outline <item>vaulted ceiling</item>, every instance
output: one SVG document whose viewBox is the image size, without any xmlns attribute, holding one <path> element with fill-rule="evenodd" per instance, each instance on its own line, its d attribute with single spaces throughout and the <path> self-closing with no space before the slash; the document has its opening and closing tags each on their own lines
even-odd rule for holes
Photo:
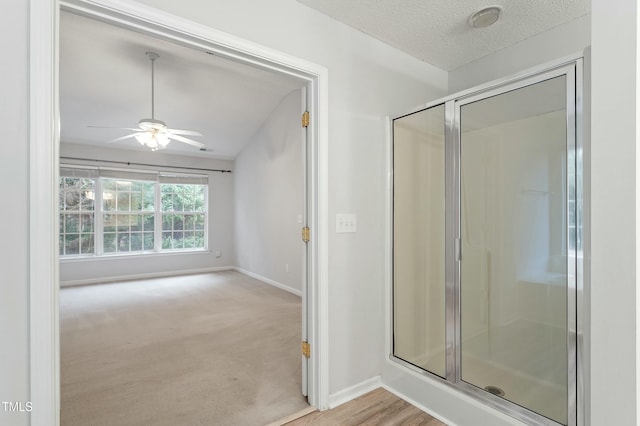
<svg viewBox="0 0 640 426">
<path fill-rule="evenodd" d="M 301 81 L 145 35 L 67 12 L 62 12 L 60 29 L 60 87 L 61 141 L 126 149 L 149 150 L 132 139 L 115 142 L 107 142 L 133 132 L 125 130 L 96 128 L 90 126 L 135 127 L 141 118 L 151 118 L 151 64 L 144 52 L 153 51 L 161 56 L 155 63 L 155 118 L 163 121 L 171 128 L 196 130 L 202 133 L 203 137 L 192 137 L 206 144 L 206 153 L 192 146 L 172 141 L 165 152 L 173 152 L 178 154 L 232 159 L 241 150 L 283 98 L 303 85 Z"/>
</svg>

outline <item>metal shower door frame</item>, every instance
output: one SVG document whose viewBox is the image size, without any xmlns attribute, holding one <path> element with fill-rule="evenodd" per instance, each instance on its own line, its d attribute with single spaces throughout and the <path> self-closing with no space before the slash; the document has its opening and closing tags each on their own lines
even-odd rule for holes
<svg viewBox="0 0 640 426">
<path fill-rule="evenodd" d="M 578 155 L 584 151 L 583 130 L 583 59 L 577 56 L 552 64 L 546 64 L 510 78 L 502 79 L 436 100 L 407 113 L 391 118 L 393 120 L 443 104 L 445 105 L 445 217 L 445 307 L 446 380 L 395 356 L 393 352 L 393 323 L 390 328 L 391 336 L 390 359 L 395 362 L 432 380 L 436 380 L 497 410 L 530 424 L 556 426 L 560 423 L 462 381 L 461 374 L 461 323 L 460 319 L 461 247 L 461 221 L 460 160 L 461 156 L 460 109 L 464 105 L 542 82 L 555 77 L 566 76 L 566 137 L 565 174 L 571 169 L 575 170 L 575 199 L 569 200 L 569 182 L 566 178 L 566 210 L 565 227 L 568 253 L 570 240 L 583 240 L 582 218 L 584 214 L 583 164 Z M 584 290 L 584 267 L 578 264 L 578 248 L 576 244 L 572 254 L 567 256 L 567 352 L 568 426 L 584 425 L 584 354 L 584 309 L 576 294 Z M 569 205 L 573 200 L 576 211 L 577 225 L 573 233 L 568 227 Z M 392 284 L 390 302 L 393 322 L 393 288 Z M 393 230 L 393 208 L 391 214 L 391 225 Z"/>
<path fill-rule="evenodd" d="M 538 73 L 530 77 L 448 101 L 446 111 L 453 111 L 452 126 L 449 134 L 451 138 L 447 141 L 453 157 L 452 161 L 453 177 L 452 187 L 447 188 L 447 194 L 453 194 L 453 210 L 447 212 L 447 218 L 453 218 L 454 234 L 447 234 L 446 241 L 457 241 L 453 250 L 447 250 L 447 262 L 446 271 L 454 276 L 447 275 L 446 281 L 453 284 L 452 297 L 447 300 L 447 311 L 454 310 L 455 330 L 453 342 L 447 341 L 447 348 L 451 347 L 453 354 L 448 356 L 455 357 L 455 369 L 447 371 L 447 378 L 462 390 L 489 405 L 518 419 L 535 424 L 548 425 L 558 425 L 558 423 L 518 405 L 507 401 L 463 381 L 461 375 L 462 368 L 461 349 L 461 255 L 460 250 L 462 238 L 461 221 L 461 110 L 463 106 L 562 76 L 566 76 L 566 149 L 565 153 L 566 167 L 565 172 L 568 176 L 569 169 L 575 171 L 576 181 L 583 170 L 578 170 L 576 162 L 577 122 L 577 69 L 582 63 L 579 59 L 573 63 Z M 567 353 L 569 358 L 567 362 L 567 402 L 567 418 L 569 426 L 577 425 L 578 410 L 577 391 L 578 380 L 577 355 L 583 349 L 577 347 L 580 330 L 570 330 L 570 324 L 578 324 L 577 317 L 577 247 L 572 254 L 567 256 Z M 569 206 L 572 202 L 576 208 L 582 205 L 575 199 L 570 199 L 569 182 L 566 178 L 566 214 L 565 223 L 568 224 Z M 572 235 L 566 225 L 567 241 L 576 240 L 577 235 Z M 568 255 L 571 250 L 567 247 Z"/>
</svg>

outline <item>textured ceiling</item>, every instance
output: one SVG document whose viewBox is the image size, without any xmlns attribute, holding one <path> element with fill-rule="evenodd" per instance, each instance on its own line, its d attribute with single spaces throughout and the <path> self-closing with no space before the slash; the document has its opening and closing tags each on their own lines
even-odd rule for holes
<svg viewBox="0 0 640 426">
<path fill-rule="evenodd" d="M 285 96 L 303 85 L 298 80 L 239 63 L 66 12 L 61 12 L 60 38 L 60 91 L 61 141 L 106 146 L 109 140 L 131 133 L 125 130 L 91 128 L 87 126 L 136 127 L 138 121 L 151 115 L 150 63 L 144 52 L 152 50 L 160 55 L 155 67 L 155 118 L 163 121 L 171 128 L 198 130 L 204 137 L 192 137 L 206 144 L 207 152 L 201 152 L 195 147 L 174 141 L 169 144 L 166 151 L 180 154 L 233 159 Z M 109 143 L 112 147 L 147 151 L 132 138 L 124 141 Z"/>
<path fill-rule="evenodd" d="M 297 0 L 302 3 L 426 62 L 449 71 L 496 51 L 590 13 L 590 0 L 383 0 Z M 477 10 L 490 5 L 499 5 L 504 9 L 501 19 L 491 27 L 475 29 L 468 25 L 468 17 Z"/>
</svg>

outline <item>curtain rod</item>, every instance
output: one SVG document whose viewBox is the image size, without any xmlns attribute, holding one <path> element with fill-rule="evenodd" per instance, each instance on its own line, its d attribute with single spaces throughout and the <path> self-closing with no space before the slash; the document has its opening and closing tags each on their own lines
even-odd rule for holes
<svg viewBox="0 0 640 426">
<path fill-rule="evenodd" d="M 90 161 L 102 163 L 118 164 L 130 166 L 130 165 L 139 166 L 143 166 L 161 168 L 166 168 L 188 170 L 207 171 L 214 172 L 227 173 L 231 173 L 231 170 L 216 169 L 212 169 L 189 167 L 176 166 L 162 165 L 158 165 L 142 163 L 121 161 L 107 160 L 103 160 L 83 158 L 71 157 L 65 157 L 61 156 L 60 159 L 63 160 L 86 161 Z"/>
</svg>

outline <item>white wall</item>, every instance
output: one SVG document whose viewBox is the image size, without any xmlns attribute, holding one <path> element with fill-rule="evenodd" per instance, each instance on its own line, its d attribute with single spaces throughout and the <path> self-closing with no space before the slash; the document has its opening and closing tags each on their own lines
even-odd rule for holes
<svg viewBox="0 0 640 426">
<path fill-rule="evenodd" d="M 329 343 L 329 390 L 332 394 L 380 374 L 383 350 L 384 311 L 383 285 L 384 257 L 384 193 L 386 185 L 384 149 L 386 141 L 385 116 L 391 112 L 403 111 L 446 94 L 448 74 L 312 10 L 294 0 L 276 0 L 265 2 L 250 0 L 225 1 L 187 0 L 176 2 L 169 0 L 144 0 L 145 3 L 183 17 L 311 61 L 329 68 L 329 208 L 330 226 L 336 213 L 357 213 L 357 234 L 335 234 L 332 226 L 329 230 Z"/>
<path fill-rule="evenodd" d="M 235 265 L 235 253 L 233 229 L 233 190 L 234 178 L 232 173 L 185 171 L 185 172 L 209 174 L 208 251 L 189 253 L 165 253 L 158 255 L 125 256 L 73 259 L 61 259 L 60 264 L 60 280 L 62 286 L 136 276 L 147 276 L 205 270 L 218 267 L 227 267 Z M 127 161 L 157 165 L 161 167 L 151 169 L 180 172 L 180 170 L 164 168 L 160 166 L 179 166 L 212 169 L 233 170 L 233 162 L 229 161 L 164 154 L 159 152 L 146 152 L 104 148 L 95 146 L 61 143 L 61 157 L 87 158 L 114 161 Z M 61 163 L 73 164 L 78 162 L 62 159 Z M 108 164 L 104 166 L 124 168 L 128 166 Z M 215 251 L 221 251 L 221 258 L 215 258 Z M 150 169 L 140 166 L 131 166 L 132 169 Z"/>
<path fill-rule="evenodd" d="M 29 4 L 22 0 L 9 0 L 2 4 L 6 10 L 0 15 L 0 52 L 3 59 L 0 63 L 0 97 L 6 101 L 0 103 L 0 114 L 3 131 L 3 136 L 0 141 L 0 175 L 2 179 L 6 204 L 0 216 L 4 225 L 0 254 L 2 273 L 0 286 L 0 424 L 10 426 L 29 425 L 29 415 L 25 413 L 6 413 L 1 402 L 7 401 L 25 402 L 29 400 L 29 273 L 28 269 L 29 255 L 29 159 L 28 124 L 29 100 L 28 81 L 29 71 L 28 34 Z"/>
<path fill-rule="evenodd" d="M 590 44 L 591 28 L 591 16 L 587 15 L 579 18 L 568 23 L 524 40 L 521 42 L 480 58 L 449 72 L 449 93 L 454 93 L 481 84 L 522 71 L 527 68 L 534 67 L 565 56 L 580 52 Z"/>
<path fill-rule="evenodd" d="M 638 424 L 638 355 L 638 335 L 640 328 L 638 321 L 638 268 L 640 251 L 638 247 L 639 194 L 638 169 L 638 116 L 640 109 L 638 93 L 639 53 L 638 3 L 625 0 L 592 0 L 591 134 L 591 151 L 587 162 L 591 169 L 591 201 L 590 205 L 591 237 L 590 352 L 591 372 L 590 398 L 587 403 L 591 411 L 591 425 L 614 424 Z"/>
<path fill-rule="evenodd" d="M 237 265 L 241 269 L 276 282 L 298 293 L 302 290 L 302 244 L 300 233 L 302 223 L 298 223 L 298 216 L 303 214 L 303 166 L 302 152 L 303 130 L 300 121 L 302 107 L 300 90 L 295 90 L 283 99 L 236 158 L 234 170 L 235 190 L 235 241 Z"/>
</svg>

